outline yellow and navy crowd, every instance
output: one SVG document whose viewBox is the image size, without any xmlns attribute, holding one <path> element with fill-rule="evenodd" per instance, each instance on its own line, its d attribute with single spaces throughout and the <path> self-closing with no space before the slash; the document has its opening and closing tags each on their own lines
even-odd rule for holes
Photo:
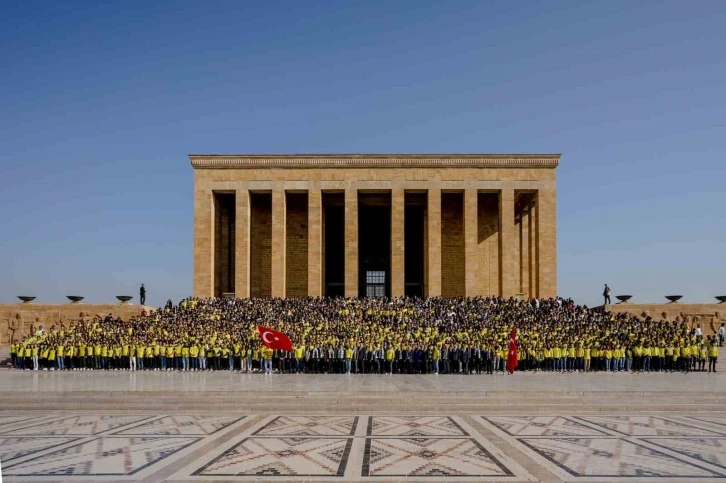
<svg viewBox="0 0 726 483">
<path fill-rule="evenodd" d="M 723 334 L 704 335 L 699 327 L 691 327 L 684 323 L 617 314 L 577 305 L 570 299 L 528 300 L 489 298 L 403 298 L 191 299 L 123 321 L 111 316 L 40 328 L 11 346 L 12 365 L 18 370 L 231 371 L 272 373 L 475 374 L 504 373 L 512 328 L 516 331 L 518 371 L 575 372 L 715 372 Z M 256 327 L 261 325 L 286 333 L 293 342 L 293 351 L 273 350 L 263 347 Z"/>
</svg>

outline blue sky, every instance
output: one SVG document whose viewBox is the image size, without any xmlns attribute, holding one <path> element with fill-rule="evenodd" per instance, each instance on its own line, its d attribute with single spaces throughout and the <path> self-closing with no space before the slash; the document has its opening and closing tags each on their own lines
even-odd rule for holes
<svg viewBox="0 0 726 483">
<path fill-rule="evenodd" d="M 0 6 L 0 268 L 0 302 L 11 302 L 19 294 L 34 294 L 41 301 L 64 302 L 64 295 L 84 294 L 88 301 L 105 302 L 122 293 L 137 295 L 139 283 L 146 282 L 152 305 L 189 295 L 192 283 L 192 173 L 187 153 L 384 152 L 551 152 L 564 154 L 558 173 L 558 219 L 559 293 L 587 304 L 599 303 L 602 284 L 608 282 L 616 293 L 631 293 L 639 301 L 661 301 L 666 293 L 681 293 L 690 301 L 713 301 L 712 296 L 726 294 L 725 148 L 726 1 L 509 2 L 451 2 L 391 1 L 343 2 L 122 2 L 3 2 Z"/>
</svg>

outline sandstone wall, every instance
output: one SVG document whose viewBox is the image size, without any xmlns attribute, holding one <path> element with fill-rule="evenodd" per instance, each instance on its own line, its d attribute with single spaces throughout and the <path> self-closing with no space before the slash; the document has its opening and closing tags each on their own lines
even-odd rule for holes
<svg viewBox="0 0 726 483">
<path fill-rule="evenodd" d="M 142 310 L 150 311 L 157 308 L 130 304 L 72 304 L 0 304 L 0 346 L 9 345 L 13 340 L 17 341 L 41 324 L 45 329 L 63 322 L 66 326 L 71 322 L 79 320 L 83 317 L 92 318 L 97 315 L 105 316 L 110 313 L 127 321 L 132 316 L 141 314 Z"/>
<path fill-rule="evenodd" d="M 726 323 L 726 304 L 690 303 L 657 303 L 653 304 L 641 303 L 619 303 L 604 306 L 606 310 L 617 313 L 626 313 L 639 316 L 649 316 L 657 320 L 674 320 L 677 316 L 680 320 L 684 320 L 694 329 L 699 323 L 705 334 L 712 334 L 716 333 L 721 323 Z"/>
</svg>

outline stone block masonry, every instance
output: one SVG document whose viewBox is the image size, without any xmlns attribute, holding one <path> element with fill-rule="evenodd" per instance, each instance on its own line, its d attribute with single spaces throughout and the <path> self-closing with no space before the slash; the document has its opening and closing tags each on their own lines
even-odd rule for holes
<svg viewBox="0 0 726 483">
<path fill-rule="evenodd" d="M 420 154 L 404 155 L 370 154 L 312 155 L 190 155 L 194 173 L 194 295 L 200 297 L 218 296 L 233 290 L 236 296 L 271 297 L 400 295 L 452 296 L 524 296 L 546 298 L 556 296 L 556 170 L 561 155 Z M 369 230 L 372 212 L 388 225 L 385 230 L 361 233 L 360 229 Z M 406 226 L 423 228 L 422 240 L 406 236 Z M 342 273 L 341 279 L 326 280 L 326 274 Z M 416 199 L 418 208 L 411 212 L 407 201 Z M 406 213 L 415 214 L 416 220 L 406 220 Z M 367 227 L 359 227 L 359 219 L 367 220 Z M 328 210 L 326 199 L 335 205 Z M 326 246 L 332 241 L 343 246 Z"/>
</svg>

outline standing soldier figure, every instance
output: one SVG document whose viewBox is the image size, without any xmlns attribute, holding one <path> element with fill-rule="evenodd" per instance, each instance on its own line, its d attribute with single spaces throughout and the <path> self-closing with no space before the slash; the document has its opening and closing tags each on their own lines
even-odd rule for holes
<svg viewBox="0 0 726 483">
<path fill-rule="evenodd" d="M 143 283 L 142 282 L 140 289 L 140 305 L 145 305 L 146 297 L 146 290 Z"/>
<path fill-rule="evenodd" d="M 611 303 L 610 293 L 611 291 L 610 287 L 606 284 L 605 283 L 603 294 L 604 298 L 604 302 L 606 305 Z"/>
</svg>

